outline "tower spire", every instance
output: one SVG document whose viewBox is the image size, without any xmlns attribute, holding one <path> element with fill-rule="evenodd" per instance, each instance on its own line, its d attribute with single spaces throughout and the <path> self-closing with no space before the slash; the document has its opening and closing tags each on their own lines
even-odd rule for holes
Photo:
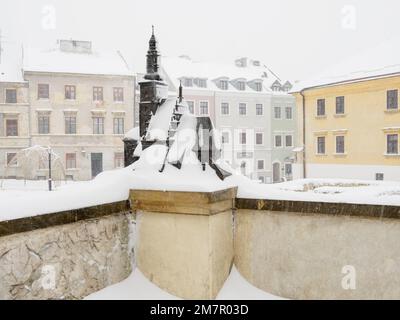
<svg viewBox="0 0 400 320">
<path fill-rule="evenodd" d="M 157 41 L 154 32 L 154 25 L 152 25 L 152 34 L 149 41 L 149 48 L 147 54 L 147 72 L 144 78 L 148 80 L 156 80 L 160 81 L 162 80 L 158 72 L 159 71 L 160 63 L 160 55 L 157 46 Z"/>
<path fill-rule="evenodd" d="M 181 103 L 183 99 L 183 90 L 181 81 L 180 79 L 179 92 L 179 103 Z"/>
</svg>

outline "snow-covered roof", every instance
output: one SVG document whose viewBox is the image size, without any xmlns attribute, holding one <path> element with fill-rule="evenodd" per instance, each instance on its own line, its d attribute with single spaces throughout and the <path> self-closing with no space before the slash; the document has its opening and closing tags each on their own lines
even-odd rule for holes
<svg viewBox="0 0 400 320">
<path fill-rule="evenodd" d="M 386 77 L 392 75 L 400 74 L 400 38 L 394 38 L 384 42 L 377 46 L 361 52 L 345 59 L 340 62 L 329 67 L 319 74 L 307 80 L 301 81 L 295 84 L 291 91 L 294 93 L 308 88 L 363 81 L 376 78 Z"/>
<path fill-rule="evenodd" d="M 18 44 L 14 43 L 10 43 L 5 41 L 6 42 L 2 42 L 0 56 L 1 54 L 0 63 L 0 82 L 24 82 L 22 70 L 22 46 Z"/>
<path fill-rule="evenodd" d="M 261 63 L 258 65 L 253 64 L 249 58 L 245 66 L 237 66 L 234 62 L 230 63 L 208 62 L 193 61 L 187 56 L 179 57 L 163 57 L 162 62 L 162 68 L 166 76 L 172 83 L 175 87 L 179 87 L 179 82 L 182 78 L 203 79 L 207 79 L 207 88 L 202 88 L 194 85 L 194 89 L 213 90 L 217 91 L 221 90 L 216 84 L 215 80 L 223 78 L 227 78 L 231 81 L 239 79 L 244 79 L 248 82 L 255 80 L 262 81 L 263 85 L 262 92 L 271 92 L 271 87 L 274 82 L 278 80 L 282 85 L 287 81 L 283 81 L 276 76 L 269 68 Z M 239 91 L 230 82 L 228 85 L 228 91 Z M 247 85 L 245 92 L 257 92 Z"/>
<path fill-rule="evenodd" d="M 113 52 L 99 51 L 93 51 L 89 53 L 80 53 L 63 51 L 58 48 L 55 48 L 48 50 L 33 48 L 26 48 L 24 54 L 24 71 L 39 72 L 69 73 L 78 74 L 114 75 L 127 76 L 133 76 L 133 71 L 129 68 L 121 54 L 117 51 Z"/>
</svg>

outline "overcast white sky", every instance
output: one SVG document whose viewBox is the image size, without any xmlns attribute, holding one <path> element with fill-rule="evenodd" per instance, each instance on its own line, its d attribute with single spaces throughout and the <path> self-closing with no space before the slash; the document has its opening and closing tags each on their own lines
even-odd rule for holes
<svg viewBox="0 0 400 320">
<path fill-rule="evenodd" d="M 400 1 L 394 0 L 197 0 L 0 0 L 0 25 L 4 41 L 22 41 L 27 45 L 42 47 L 52 46 L 57 38 L 70 38 L 93 41 L 95 47 L 121 50 L 130 62 L 135 64 L 139 70 L 143 70 L 148 40 L 151 32 L 151 25 L 154 23 L 162 54 L 169 56 L 186 54 L 197 60 L 207 60 L 230 61 L 242 55 L 261 59 L 283 78 L 294 80 L 307 78 L 343 58 L 400 34 Z"/>
</svg>

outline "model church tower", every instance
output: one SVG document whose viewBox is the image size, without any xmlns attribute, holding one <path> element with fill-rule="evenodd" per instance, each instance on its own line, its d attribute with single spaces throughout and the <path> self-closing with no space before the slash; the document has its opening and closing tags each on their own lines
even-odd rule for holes
<svg viewBox="0 0 400 320">
<path fill-rule="evenodd" d="M 168 87 L 159 74 L 160 62 L 161 57 L 157 47 L 157 41 L 154 34 L 154 26 L 152 29 L 152 34 L 149 43 L 149 48 L 147 53 L 146 70 L 146 74 L 143 81 L 139 83 L 140 89 L 139 119 L 140 128 L 139 129 L 140 137 L 142 137 L 142 146 L 144 150 L 155 141 L 146 141 L 146 135 L 151 117 L 155 114 L 158 108 L 168 97 Z"/>
</svg>

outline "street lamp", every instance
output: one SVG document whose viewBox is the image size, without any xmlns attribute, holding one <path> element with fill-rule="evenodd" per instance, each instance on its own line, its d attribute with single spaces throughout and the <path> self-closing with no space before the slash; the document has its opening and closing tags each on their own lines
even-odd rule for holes
<svg viewBox="0 0 400 320">
<path fill-rule="evenodd" d="M 51 172 L 52 168 L 51 167 L 52 151 L 50 147 L 48 147 L 48 171 L 49 169 L 48 176 L 48 187 L 49 191 L 52 191 L 52 179 Z"/>
</svg>

